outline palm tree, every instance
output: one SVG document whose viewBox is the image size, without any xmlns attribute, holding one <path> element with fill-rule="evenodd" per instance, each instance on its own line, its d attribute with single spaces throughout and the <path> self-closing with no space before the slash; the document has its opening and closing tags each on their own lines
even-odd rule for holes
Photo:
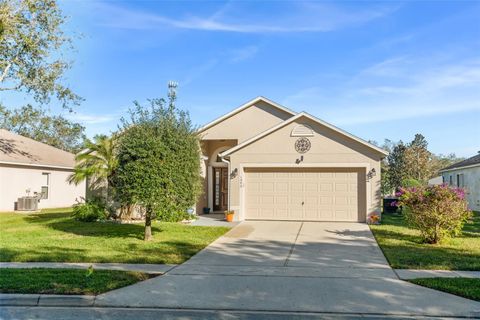
<svg viewBox="0 0 480 320">
<path fill-rule="evenodd" d="M 94 137 L 93 141 L 87 139 L 84 144 L 85 148 L 75 156 L 76 164 L 73 171 L 69 178 L 69 183 L 79 184 L 79 183 L 87 179 L 89 186 L 94 190 L 100 188 L 105 188 L 106 194 L 106 202 L 109 203 L 113 177 L 118 163 L 116 155 L 117 135 L 114 134 L 110 137 L 103 135 L 99 135 Z"/>
</svg>

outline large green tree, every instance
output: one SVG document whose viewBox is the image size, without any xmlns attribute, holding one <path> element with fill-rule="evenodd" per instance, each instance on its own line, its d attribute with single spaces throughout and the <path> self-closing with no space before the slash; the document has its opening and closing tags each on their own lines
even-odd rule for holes
<svg viewBox="0 0 480 320">
<path fill-rule="evenodd" d="M 428 180 L 432 177 L 433 173 L 432 163 L 431 161 L 432 157 L 432 153 L 428 149 L 428 143 L 423 135 L 419 134 L 416 134 L 413 140 L 408 144 L 404 154 L 405 169 L 405 174 L 407 179 L 413 179 L 423 184 L 427 184 Z"/>
<path fill-rule="evenodd" d="M 440 170 L 455 162 L 462 160 L 462 158 L 457 158 L 454 153 L 446 156 L 442 155 L 436 155 L 428 150 L 428 143 L 424 136 L 420 134 L 416 134 L 413 140 L 409 143 L 405 144 L 401 141 L 396 143 L 386 139 L 382 148 L 390 152 L 388 156 L 382 163 L 382 194 L 388 194 L 402 186 L 423 185 L 427 184 L 428 180 L 438 175 Z"/>
<path fill-rule="evenodd" d="M 144 107 L 137 103 L 130 113 L 130 119 L 123 122 L 122 133 L 118 148 L 118 167 L 114 178 L 118 196 L 123 205 L 132 204 L 138 205 L 146 210 L 144 239 L 149 241 L 152 237 L 151 226 L 152 220 L 158 216 L 183 215 L 195 202 L 200 190 L 200 153 L 198 137 L 187 113 L 175 108 L 175 95 L 171 93 L 169 103 L 162 99 L 150 100 L 149 107 Z"/>
<path fill-rule="evenodd" d="M 0 128 L 5 129 L 30 138 L 70 152 L 76 152 L 81 150 L 85 137 L 84 132 L 85 128 L 78 123 L 73 122 L 63 116 L 57 115 L 50 115 L 46 110 L 28 105 L 18 109 L 10 110 L 0 105 Z"/>
<path fill-rule="evenodd" d="M 390 158 L 386 157 L 381 160 L 381 194 L 386 195 L 390 194 L 394 188 L 391 184 L 390 169 L 388 159 Z M 393 149 L 396 144 L 389 139 L 385 139 L 383 144 L 381 145 L 375 141 L 369 139 L 369 143 L 370 143 L 379 147 L 391 154 Z"/>
<path fill-rule="evenodd" d="M 408 178 L 405 158 L 405 154 L 408 147 L 401 141 L 394 145 L 387 158 L 388 170 L 388 187 L 394 190 L 401 186 L 403 181 Z"/>
<path fill-rule="evenodd" d="M 56 97 L 64 107 L 71 110 L 71 106 L 80 102 L 81 98 L 64 84 L 63 77 L 66 70 L 72 65 L 65 57 L 65 52 L 71 48 L 71 39 L 63 30 L 65 19 L 58 5 L 56 0 L 0 0 L 0 91 L 22 91 L 32 95 L 35 101 L 43 104 L 49 102 L 52 97 Z"/>
<path fill-rule="evenodd" d="M 440 170 L 449 166 L 457 162 L 459 162 L 465 159 L 466 158 L 458 157 L 454 154 L 456 153 L 449 153 L 451 154 L 443 155 L 445 154 L 432 155 L 431 164 L 431 169 L 433 173 L 433 176 L 438 176 Z"/>
</svg>

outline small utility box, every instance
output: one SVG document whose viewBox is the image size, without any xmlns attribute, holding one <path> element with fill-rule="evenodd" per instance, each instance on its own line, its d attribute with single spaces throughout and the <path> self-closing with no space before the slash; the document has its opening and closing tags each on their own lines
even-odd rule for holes
<svg viewBox="0 0 480 320">
<path fill-rule="evenodd" d="M 386 213 L 396 213 L 398 209 L 398 207 L 396 204 L 396 203 L 398 200 L 398 198 L 390 197 L 388 198 L 384 198 L 383 201 L 383 212 Z"/>
</svg>

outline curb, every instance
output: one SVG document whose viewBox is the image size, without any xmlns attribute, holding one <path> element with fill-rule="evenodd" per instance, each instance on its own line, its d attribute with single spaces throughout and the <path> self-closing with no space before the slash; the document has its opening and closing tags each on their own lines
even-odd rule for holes
<svg viewBox="0 0 480 320">
<path fill-rule="evenodd" d="M 95 302 L 96 296 L 82 295 L 60 295 L 38 294 L 0 294 L 0 306 L 47 306 L 70 307 L 93 307 Z"/>
<path fill-rule="evenodd" d="M 34 269 L 38 268 L 55 269 L 88 269 L 90 266 L 97 270 L 108 270 L 127 271 L 142 272 L 152 274 L 164 274 L 179 265 L 176 264 L 141 264 L 107 263 L 86 263 L 52 262 L 0 262 L 0 269 Z"/>
<path fill-rule="evenodd" d="M 365 316 L 369 316 L 385 318 L 419 319 L 424 318 L 432 319 L 436 318 L 447 319 L 478 319 L 480 316 L 480 310 L 464 315 L 434 315 L 430 314 L 388 313 L 359 313 L 357 314 L 349 312 L 341 313 L 343 312 L 298 311 L 254 310 L 220 309 L 215 309 L 181 308 L 176 309 L 169 307 L 150 307 L 126 306 L 122 307 L 105 305 L 97 306 L 95 304 L 97 296 L 81 295 L 62 295 L 40 294 L 0 294 L 0 307 L 57 307 L 61 308 L 68 307 L 88 307 L 106 309 L 141 310 L 170 310 L 178 312 L 184 312 L 195 311 L 220 313 L 224 312 L 245 313 L 254 313 L 256 312 L 268 314 L 276 314 L 276 313 L 288 315 L 302 314 L 319 315 L 359 315 L 363 318 Z"/>
</svg>

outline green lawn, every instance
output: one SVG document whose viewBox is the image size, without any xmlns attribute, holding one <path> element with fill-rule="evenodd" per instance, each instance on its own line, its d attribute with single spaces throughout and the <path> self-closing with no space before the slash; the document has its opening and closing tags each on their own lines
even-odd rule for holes
<svg viewBox="0 0 480 320">
<path fill-rule="evenodd" d="M 0 213 L 0 261 L 7 262 L 98 262 L 178 264 L 185 261 L 228 230 L 224 227 L 209 227 L 191 226 L 178 223 L 172 223 L 154 222 L 152 228 L 154 240 L 149 242 L 143 241 L 143 224 L 118 224 L 102 222 L 87 223 L 76 221 L 71 218 L 71 209 L 55 210 L 46 210 L 40 213 L 31 214 L 9 213 Z"/>
<path fill-rule="evenodd" d="M 0 269 L 0 292 L 5 293 L 66 294 L 79 294 L 94 295 L 136 283 L 150 278 L 150 275 L 144 273 L 107 270 L 94 270 L 91 274 L 87 276 L 87 271 L 78 269 L 51 269 L 38 268 L 34 269 Z"/>
<path fill-rule="evenodd" d="M 382 215 L 382 225 L 371 225 L 371 228 L 379 244 L 390 264 L 393 268 L 412 269 L 433 269 L 456 270 L 480 270 L 480 213 L 476 212 L 471 222 L 466 225 L 461 236 L 437 245 L 422 244 L 418 231 L 407 227 L 402 215 L 388 214 Z"/>
<path fill-rule="evenodd" d="M 420 279 L 415 279 L 409 281 L 422 286 L 450 293 L 467 298 L 480 301 L 480 279 L 466 278 L 422 278 Z"/>
</svg>

